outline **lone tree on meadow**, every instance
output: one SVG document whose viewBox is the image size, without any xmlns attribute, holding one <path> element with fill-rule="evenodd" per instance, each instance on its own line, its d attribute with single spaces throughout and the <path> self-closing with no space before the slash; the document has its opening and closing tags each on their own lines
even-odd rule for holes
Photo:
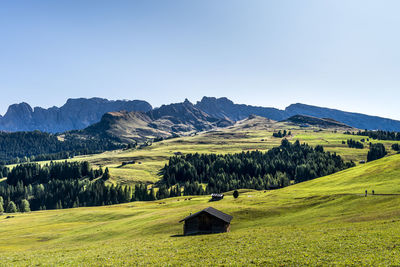
<svg viewBox="0 0 400 267">
<path fill-rule="evenodd" d="M 238 199 L 239 193 L 236 189 L 233 193 L 233 197 L 236 199 L 237 197 Z"/>
<path fill-rule="evenodd" d="M 9 213 L 15 213 L 17 212 L 17 208 L 14 202 L 12 201 L 10 201 L 7 206 L 6 212 Z"/>
</svg>

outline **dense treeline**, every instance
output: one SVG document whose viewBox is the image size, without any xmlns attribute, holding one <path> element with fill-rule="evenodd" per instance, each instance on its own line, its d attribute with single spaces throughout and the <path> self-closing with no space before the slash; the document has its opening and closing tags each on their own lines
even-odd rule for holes
<svg viewBox="0 0 400 267">
<path fill-rule="evenodd" d="M 221 192 L 242 188 L 260 189 L 271 189 L 284 187 L 289 185 L 291 180 L 297 183 L 323 176 L 354 166 L 354 162 L 349 162 L 345 163 L 342 158 L 334 153 L 324 152 L 323 146 L 318 146 L 313 148 L 305 144 L 301 144 L 297 140 L 293 145 L 285 138 L 280 146 L 272 149 L 267 152 L 256 151 L 222 155 L 210 154 L 188 154 L 184 156 L 175 156 L 170 158 L 169 161 L 160 172 L 162 176 L 161 183 L 168 188 L 178 185 L 184 187 L 184 192 L 189 194 L 193 192 L 197 194 Z M 205 191 L 201 184 L 207 184 Z"/>
<path fill-rule="evenodd" d="M 273 137 L 282 138 L 288 136 L 292 135 L 291 134 L 291 131 L 287 132 L 285 129 L 283 132 L 280 130 L 278 132 L 274 132 L 273 135 Z"/>
<path fill-rule="evenodd" d="M 90 167 L 89 163 L 85 161 L 83 162 L 66 162 L 52 162 L 43 166 L 39 164 L 35 163 L 31 163 L 18 165 L 10 171 L 8 175 L 7 182 L 10 185 L 17 185 L 20 181 L 23 185 L 27 185 L 37 183 L 47 183 L 53 180 L 57 180 L 80 179 L 86 177 L 92 180 L 93 179 L 102 175 L 103 173 L 102 169 L 100 168 L 96 170 Z"/>
<path fill-rule="evenodd" d="M 71 162 L 53 163 L 42 166 L 34 163 L 19 165 L 12 169 L 8 175 L 6 182 L 0 183 L 0 196 L 3 202 L 1 208 L 7 212 L 50 209 L 57 209 L 88 206 L 93 206 L 108 205 L 128 202 L 138 200 L 146 201 L 165 197 L 159 193 L 155 194 L 153 189 L 148 190 L 146 185 L 136 185 L 134 190 L 128 186 L 113 185 L 109 186 L 103 182 L 109 178 L 108 168 L 103 172 L 101 168 L 97 169 L 91 168 L 88 162 Z"/>
<path fill-rule="evenodd" d="M 378 130 L 377 131 L 365 130 L 366 131 L 351 132 L 347 132 L 344 134 L 350 134 L 354 135 L 365 136 L 373 139 L 384 140 L 400 141 L 400 132 L 394 132 Z"/>
<path fill-rule="evenodd" d="M 31 161 L 40 160 L 49 160 L 64 159 L 78 155 L 97 153 L 109 150 L 119 149 L 124 146 L 107 139 L 102 140 L 92 139 L 80 139 L 67 135 L 64 137 L 64 141 L 62 141 L 55 135 L 38 131 L 33 132 L 20 132 L 10 133 L 0 132 L 0 162 L 7 164 Z"/>
<path fill-rule="evenodd" d="M 387 153 L 384 145 L 380 143 L 378 143 L 374 144 L 370 143 L 370 149 L 367 156 L 367 162 L 379 159 L 384 157 Z"/>
<path fill-rule="evenodd" d="M 347 140 L 347 144 L 349 148 L 363 149 L 364 148 L 364 144 L 358 141 L 352 139 L 348 139 L 350 140 Z"/>
<path fill-rule="evenodd" d="M 0 195 L 4 200 L 4 207 L 7 207 L 11 201 L 16 204 L 17 210 L 22 211 L 20 207 L 23 202 L 27 201 L 31 210 L 57 209 L 78 207 L 107 205 L 125 203 L 134 200 L 146 200 L 136 196 L 132 192 L 132 188 L 128 186 L 106 186 L 102 180 L 91 182 L 87 179 L 83 180 L 52 180 L 45 184 L 32 184 L 25 186 L 20 182 L 16 186 L 5 184 L 0 185 Z"/>
</svg>

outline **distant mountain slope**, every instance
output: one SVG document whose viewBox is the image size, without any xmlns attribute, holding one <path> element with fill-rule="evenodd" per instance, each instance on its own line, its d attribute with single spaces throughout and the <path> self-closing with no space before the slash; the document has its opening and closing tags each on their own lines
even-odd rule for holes
<svg viewBox="0 0 400 267">
<path fill-rule="evenodd" d="M 295 115 L 284 121 L 299 125 L 316 126 L 326 128 L 334 127 L 347 128 L 351 128 L 351 127 L 345 124 L 332 119 L 326 118 L 320 118 L 304 115 Z"/>
<path fill-rule="evenodd" d="M 235 132 L 239 131 L 244 131 L 249 129 L 254 130 L 269 131 L 267 130 L 275 129 L 277 126 L 277 122 L 267 118 L 260 116 L 254 115 L 250 115 L 249 117 L 243 120 L 238 121 L 232 126 L 228 128 L 226 128 L 230 131 Z"/>
<path fill-rule="evenodd" d="M 186 99 L 183 103 L 179 103 L 161 106 L 161 107 L 148 112 L 148 115 L 155 120 L 167 120 L 176 125 L 171 129 L 176 129 L 179 131 L 184 130 L 182 131 L 195 130 L 200 131 L 207 130 L 211 129 L 216 126 L 221 127 L 225 127 L 233 124 L 233 121 L 223 118 L 219 118 L 211 116 L 195 106 L 191 102 Z M 159 125 L 160 128 L 163 125 Z M 187 129 L 188 126 L 191 129 Z"/>
<path fill-rule="evenodd" d="M 144 113 L 138 112 L 132 112 L 122 111 L 120 112 L 111 112 L 104 114 L 100 122 L 92 125 L 85 129 L 77 132 L 77 133 L 94 137 L 103 138 L 109 138 L 124 142 L 130 142 L 135 139 L 141 139 L 145 136 L 157 136 L 166 137 L 168 133 L 163 134 L 147 125 L 153 121 Z"/>
<path fill-rule="evenodd" d="M 357 113 L 348 112 L 332 109 L 297 103 L 289 106 L 284 110 L 267 107 L 259 107 L 232 103 L 232 101 L 226 98 L 203 97 L 201 101 L 197 102 L 196 106 L 211 116 L 219 118 L 226 118 L 236 121 L 244 119 L 253 114 L 256 115 L 279 121 L 287 119 L 295 115 L 305 115 L 320 118 L 330 118 L 348 125 L 352 127 L 361 129 L 395 131 L 400 131 L 400 121 Z"/>
<path fill-rule="evenodd" d="M 55 107 L 45 109 L 38 107 L 32 108 L 29 104 L 25 103 L 15 104 L 10 106 L 6 114 L 2 118 L 0 115 L 0 130 L 9 131 L 29 131 L 38 130 L 51 133 L 62 132 L 70 130 L 82 129 L 94 123 L 98 122 L 105 113 L 113 111 L 127 110 L 128 111 L 139 111 L 146 112 L 151 110 L 152 106 L 145 101 L 136 100 L 130 101 L 121 100 L 115 101 L 111 101 L 106 99 L 96 98 L 87 99 L 83 98 L 77 99 L 70 99 L 61 108 Z"/>
<path fill-rule="evenodd" d="M 255 115 L 265 117 L 270 119 L 279 121 L 288 118 L 283 111 L 275 108 L 263 107 L 259 107 L 241 104 L 236 104 L 227 98 L 203 97 L 201 101 L 197 102 L 195 106 L 211 116 L 216 118 L 220 118 L 229 119 L 235 121 L 243 120 L 247 118 L 251 115 Z"/>
<path fill-rule="evenodd" d="M 400 131 L 400 121 L 384 118 L 357 113 L 348 112 L 332 109 L 297 103 L 291 105 L 285 109 L 286 116 L 299 115 L 297 114 L 312 116 L 320 118 L 331 118 L 356 128 L 362 129 L 377 130 L 377 129 L 389 131 Z"/>
<path fill-rule="evenodd" d="M 228 120 L 212 118 L 207 114 L 197 108 L 187 100 L 185 102 L 161 106 L 161 107 L 150 111 L 146 113 L 140 112 L 128 112 L 124 111 L 118 112 L 111 112 L 107 113 L 102 117 L 101 121 L 83 130 L 74 132 L 74 134 L 81 135 L 85 137 L 109 138 L 120 142 L 127 143 L 134 141 L 140 141 L 153 138 L 167 138 L 176 135 L 185 135 L 200 131 L 209 130 L 218 127 L 232 126 L 233 122 Z"/>
</svg>

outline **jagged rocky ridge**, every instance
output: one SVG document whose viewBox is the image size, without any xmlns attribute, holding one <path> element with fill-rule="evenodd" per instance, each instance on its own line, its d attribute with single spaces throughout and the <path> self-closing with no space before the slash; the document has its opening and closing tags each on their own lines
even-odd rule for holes
<svg viewBox="0 0 400 267">
<path fill-rule="evenodd" d="M 141 141 L 149 139 L 166 138 L 183 135 L 187 135 L 193 133 L 212 129 L 218 127 L 226 127 L 232 125 L 233 121 L 226 119 L 222 119 L 214 118 L 197 108 L 190 101 L 184 100 L 186 102 L 160 106 L 162 107 L 146 112 L 128 112 L 126 111 L 105 113 L 100 122 L 80 131 L 72 132 L 74 134 L 90 137 L 109 138 L 125 143 L 130 143 L 134 141 Z"/>
<path fill-rule="evenodd" d="M 136 100 L 130 101 L 111 101 L 99 98 L 83 99 L 69 99 L 66 104 L 59 108 L 55 107 L 45 109 L 38 107 L 33 109 L 26 103 L 11 105 L 4 117 L 0 117 L 0 130 L 7 131 L 27 131 L 38 130 L 53 133 L 83 129 L 100 121 L 103 115 L 108 112 L 132 111 L 143 112 L 151 120 L 146 126 L 161 132 L 165 131 L 169 133 L 176 132 L 197 131 L 209 129 L 209 127 L 229 125 L 233 122 L 241 120 L 253 115 L 260 116 L 278 121 L 285 120 L 295 115 L 304 115 L 319 118 L 330 118 L 355 128 L 373 130 L 400 131 L 400 121 L 379 117 L 296 103 L 283 110 L 267 107 L 258 107 L 249 105 L 237 104 L 226 98 L 205 97 L 194 105 L 188 101 L 176 104 L 164 105 L 154 110 L 151 105 L 145 101 Z M 191 109 L 186 109 L 188 104 Z"/>
</svg>

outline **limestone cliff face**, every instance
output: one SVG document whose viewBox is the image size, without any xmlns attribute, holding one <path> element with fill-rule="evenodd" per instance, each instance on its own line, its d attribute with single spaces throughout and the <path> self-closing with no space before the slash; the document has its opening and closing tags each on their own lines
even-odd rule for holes
<svg viewBox="0 0 400 267">
<path fill-rule="evenodd" d="M 18 125 L 24 124 L 29 128 L 31 123 L 32 125 L 32 117 L 33 111 L 30 105 L 26 103 L 22 103 L 18 104 L 10 105 L 4 117 L 0 118 L 1 127 L 0 128 L 1 130 L 14 131 L 18 131 Z"/>
<path fill-rule="evenodd" d="M 82 129 L 99 121 L 104 114 L 108 112 L 124 110 L 129 111 L 138 111 L 147 112 L 152 109 L 151 105 L 147 102 L 138 100 L 128 101 L 110 101 L 106 99 L 94 98 L 89 99 L 81 98 L 79 99 L 69 99 L 66 104 L 59 108 L 54 107 L 47 109 L 37 107 L 33 109 L 29 104 L 23 103 L 11 105 L 5 115 L 0 118 L 0 130 L 7 131 L 28 131 L 37 130 L 54 133 Z"/>
</svg>

